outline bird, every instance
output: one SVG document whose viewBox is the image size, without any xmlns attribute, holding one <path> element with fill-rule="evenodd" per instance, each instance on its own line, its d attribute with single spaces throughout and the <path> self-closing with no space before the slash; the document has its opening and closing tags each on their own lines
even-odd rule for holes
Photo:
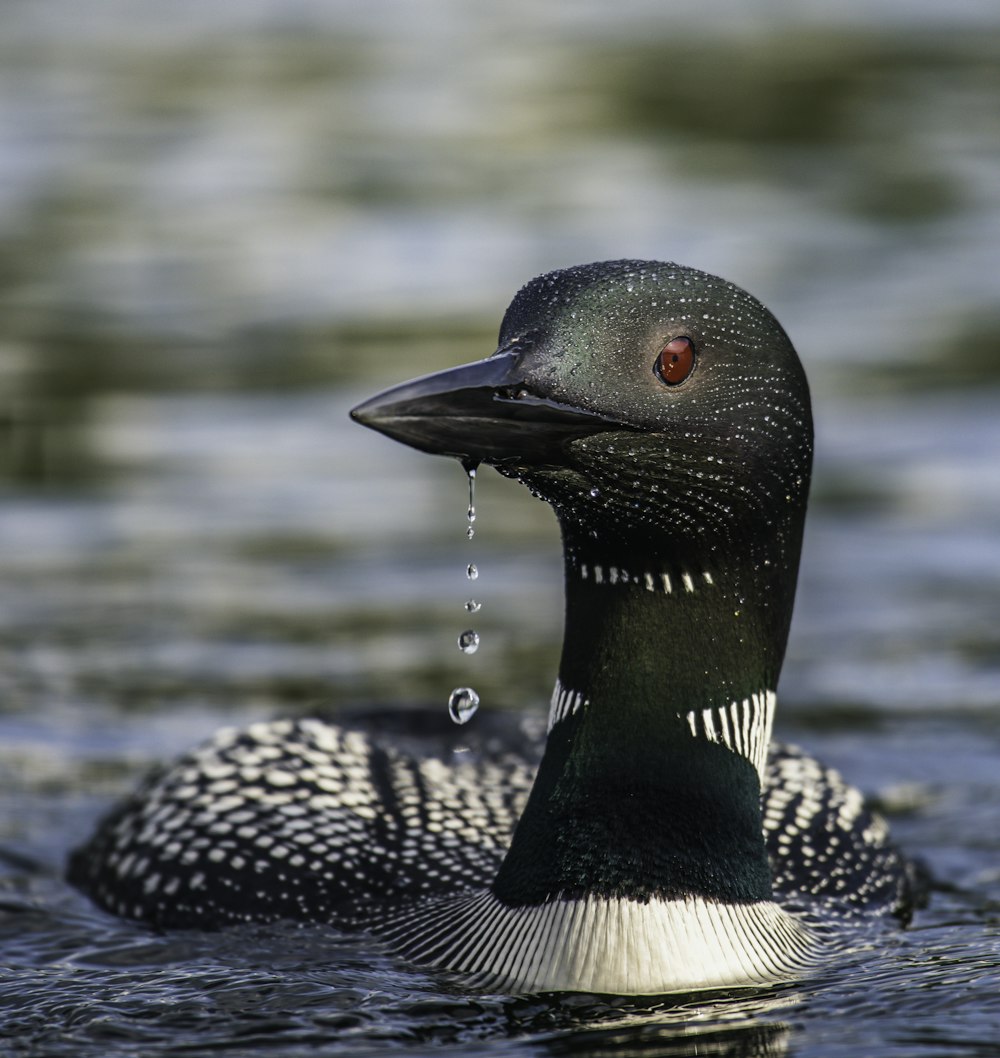
<svg viewBox="0 0 1000 1058">
<path fill-rule="evenodd" d="M 728 280 L 669 261 L 613 260 L 564 268 L 534 278 L 518 291 L 502 319 L 497 350 L 485 358 L 392 387 L 352 409 L 355 421 L 421 451 L 494 468 L 551 506 L 561 531 L 565 584 L 565 631 L 543 745 L 535 751 L 486 737 L 474 754 L 423 753 L 400 719 L 371 724 L 298 717 L 226 730 L 149 779 L 70 856 L 68 879 L 105 910 L 161 928 L 200 928 L 288 920 L 370 931 L 415 965 L 456 975 L 473 986 L 519 994 L 567 991 L 644 995 L 759 986 L 800 979 L 837 949 L 837 938 L 857 923 L 908 921 L 921 899 L 918 869 L 892 844 L 886 824 L 854 787 L 803 751 L 771 740 L 777 689 L 792 614 L 811 473 L 813 433 L 808 381 L 790 338 L 764 304 Z"/>
</svg>

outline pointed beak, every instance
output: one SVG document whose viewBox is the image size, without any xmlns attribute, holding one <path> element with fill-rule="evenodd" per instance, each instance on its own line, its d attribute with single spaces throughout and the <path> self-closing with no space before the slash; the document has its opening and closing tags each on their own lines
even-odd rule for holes
<svg viewBox="0 0 1000 1058">
<path fill-rule="evenodd" d="M 352 419 L 421 451 L 458 458 L 466 462 L 496 465 L 562 466 L 562 449 L 568 440 L 602 431 L 629 429 L 626 424 L 533 394 L 522 370 L 523 350 L 504 351 L 480 361 L 428 375 L 384 391 L 351 410 Z"/>
</svg>

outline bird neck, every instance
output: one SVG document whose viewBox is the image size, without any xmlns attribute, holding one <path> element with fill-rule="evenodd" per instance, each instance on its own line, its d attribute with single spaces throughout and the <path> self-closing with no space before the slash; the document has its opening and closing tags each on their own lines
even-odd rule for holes
<svg viewBox="0 0 1000 1058">
<path fill-rule="evenodd" d="M 565 636 L 546 749 L 532 792 L 493 887 L 508 904 L 536 903 L 562 896 L 628 897 L 633 899 L 703 897 L 731 902 L 752 902 L 770 897 L 770 872 L 762 834 L 760 793 L 774 704 L 774 689 L 782 660 L 796 572 L 757 549 L 671 547 L 669 551 L 636 548 L 636 541 L 608 545 L 564 525 L 566 596 Z"/>
</svg>

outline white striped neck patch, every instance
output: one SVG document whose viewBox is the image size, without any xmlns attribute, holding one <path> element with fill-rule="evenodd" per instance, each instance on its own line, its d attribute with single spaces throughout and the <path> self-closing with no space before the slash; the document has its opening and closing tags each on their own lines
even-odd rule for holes
<svg viewBox="0 0 1000 1058">
<path fill-rule="evenodd" d="M 766 690 L 725 706 L 690 711 L 685 716 L 692 735 L 720 744 L 750 760 L 757 771 L 763 784 L 777 695 L 772 691 Z"/>
<path fill-rule="evenodd" d="M 692 735 L 719 744 L 749 760 L 752 764 L 763 782 L 771 737 L 777 697 L 773 691 L 768 690 L 753 694 L 740 701 L 733 701 L 727 705 L 690 711 L 683 716 Z M 551 699 L 547 730 L 551 731 L 556 724 L 589 706 L 589 700 L 583 693 L 566 687 L 557 678 Z"/>
<path fill-rule="evenodd" d="M 684 594 L 691 594 L 715 583 L 712 573 L 708 571 L 677 571 L 673 572 L 631 571 L 623 567 L 611 564 L 592 563 L 580 562 L 574 566 L 580 579 L 599 585 L 634 585 L 653 593 L 665 595 Z"/>
<path fill-rule="evenodd" d="M 574 714 L 589 703 L 585 696 L 569 688 L 565 688 L 559 679 L 557 678 L 551 700 L 547 730 L 551 731 L 558 722 Z"/>
</svg>

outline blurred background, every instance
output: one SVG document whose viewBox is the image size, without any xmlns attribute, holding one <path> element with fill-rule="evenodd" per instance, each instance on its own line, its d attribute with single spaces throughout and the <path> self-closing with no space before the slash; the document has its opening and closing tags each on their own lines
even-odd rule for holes
<svg viewBox="0 0 1000 1058">
<path fill-rule="evenodd" d="M 453 685 L 475 685 L 487 707 L 543 712 L 562 631 L 558 539 L 549 510 L 488 470 L 480 474 L 478 535 L 465 541 L 466 482 L 458 466 L 405 450 L 348 422 L 350 405 L 390 382 L 490 353 L 506 302 L 534 273 L 612 256 L 672 259 L 726 276 L 762 298 L 789 330 L 811 377 L 819 437 L 814 500 L 778 724 L 917 820 L 899 823 L 936 865 L 974 886 L 998 883 L 977 835 L 996 832 L 1000 726 L 1000 10 L 993 0 L 852 0 L 727 4 L 696 0 L 511 0 L 501 5 L 439 0 L 182 0 L 138 7 L 123 0 L 6 0 L 0 15 L 0 845 L 59 869 L 66 847 L 146 768 L 229 722 L 372 702 L 445 702 Z M 482 647 L 473 659 L 459 654 L 467 560 L 479 564 Z"/>
</svg>

